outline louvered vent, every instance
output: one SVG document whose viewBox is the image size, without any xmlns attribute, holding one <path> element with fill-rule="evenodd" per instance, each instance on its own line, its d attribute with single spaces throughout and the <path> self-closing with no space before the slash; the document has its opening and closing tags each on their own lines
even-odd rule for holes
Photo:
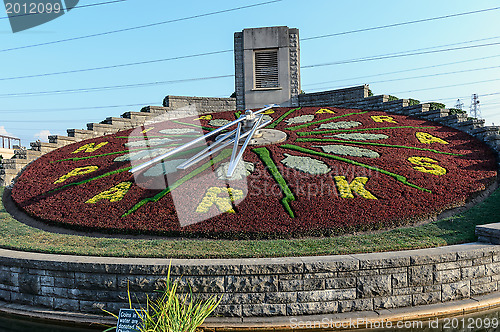
<svg viewBox="0 0 500 332">
<path fill-rule="evenodd" d="M 261 51 L 255 52 L 255 88 L 275 88 L 279 87 L 278 76 L 278 50 L 271 50 L 269 51 Z"/>
</svg>

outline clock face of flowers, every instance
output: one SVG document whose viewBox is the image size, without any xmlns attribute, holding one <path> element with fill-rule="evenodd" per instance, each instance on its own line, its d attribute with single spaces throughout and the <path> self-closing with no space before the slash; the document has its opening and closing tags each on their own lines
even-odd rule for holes
<svg viewBox="0 0 500 332">
<path fill-rule="evenodd" d="M 460 205 L 493 182 L 496 175 L 496 162 L 493 154 L 483 143 L 460 131 L 421 119 L 382 112 L 333 108 L 305 107 L 301 108 L 275 108 L 265 112 L 264 121 L 273 121 L 266 127 L 286 133 L 285 142 L 266 145 L 252 145 L 247 148 L 232 177 L 228 178 L 227 173 L 232 144 L 186 169 L 178 169 L 179 165 L 203 149 L 204 145 L 195 145 L 137 174 L 129 173 L 133 165 L 141 164 L 235 120 L 241 113 L 226 112 L 166 121 L 71 144 L 44 155 L 28 166 L 16 182 L 11 196 L 21 209 L 43 221 L 80 229 L 130 233 L 153 233 L 176 236 L 199 236 L 240 238 L 340 234 L 344 232 L 392 227 L 433 216 L 446 209 Z"/>
</svg>

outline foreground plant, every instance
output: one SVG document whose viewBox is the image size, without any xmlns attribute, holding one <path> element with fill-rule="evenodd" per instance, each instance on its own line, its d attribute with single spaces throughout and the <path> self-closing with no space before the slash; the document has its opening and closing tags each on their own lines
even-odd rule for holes
<svg viewBox="0 0 500 332">
<path fill-rule="evenodd" d="M 191 288 L 188 294 L 178 294 L 179 279 L 172 281 L 170 277 L 170 266 L 169 268 L 163 291 L 160 291 L 161 295 L 155 299 L 147 296 L 145 307 L 140 306 L 140 308 L 135 310 L 141 319 L 141 323 L 137 330 L 140 332 L 194 332 L 215 309 L 219 304 L 223 297 L 211 296 L 206 302 L 196 298 L 193 294 Z M 128 288 L 129 309 L 134 309 L 132 305 L 132 296 Z M 108 313 L 118 319 L 118 315 L 105 311 Z M 105 332 L 113 330 L 117 328 L 113 327 L 103 331 Z"/>
</svg>

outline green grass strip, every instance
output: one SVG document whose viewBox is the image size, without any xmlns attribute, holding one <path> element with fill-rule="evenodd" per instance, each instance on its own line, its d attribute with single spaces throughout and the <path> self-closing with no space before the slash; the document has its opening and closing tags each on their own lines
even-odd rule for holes
<svg viewBox="0 0 500 332">
<path fill-rule="evenodd" d="M 143 151 L 147 150 L 151 150 L 173 146 L 177 146 L 181 144 L 179 143 L 174 143 L 176 144 L 172 144 L 164 146 L 159 145 L 152 148 L 131 149 L 127 150 L 117 151 L 104 154 L 90 156 L 82 157 L 77 157 L 58 160 L 54 161 L 50 161 L 50 163 L 55 163 L 65 161 L 76 161 L 89 159 L 101 157 L 118 154 L 123 154 L 129 152 Z"/>
<path fill-rule="evenodd" d="M 281 122 L 289 115 L 295 111 L 299 110 L 302 108 L 300 107 L 298 108 L 292 109 L 288 111 L 281 116 L 276 120 L 274 122 L 267 126 L 267 128 L 271 128 L 272 129 L 274 128 Z"/>
<path fill-rule="evenodd" d="M 285 144 L 280 147 L 319 156 L 327 158 L 333 159 L 344 162 L 363 167 L 368 169 L 373 170 L 392 177 L 398 181 L 404 184 L 409 186 L 420 190 L 425 192 L 432 193 L 432 191 L 418 186 L 407 181 L 407 178 L 403 176 L 381 169 L 373 166 L 361 163 L 345 158 L 316 151 L 294 145 L 289 144 Z"/>
<path fill-rule="evenodd" d="M 157 202 L 166 195 L 197 175 L 204 171 L 213 165 L 227 158 L 231 155 L 232 151 L 229 149 L 224 149 L 218 156 L 199 167 L 177 181 L 173 184 L 154 196 L 142 200 L 121 216 L 125 217 L 133 213 L 146 204 L 150 202 Z"/>
<path fill-rule="evenodd" d="M 180 124 L 193 127 L 199 128 L 210 131 L 216 130 L 218 128 L 212 128 L 199 125 L 190 123 L 187 123 L 175 120 L 172 120 L 172 122 L 179 124 Z"/>
<path fill-rule="evenodd" d="M 296 218 L 293 211 L 289 204 L 289 202 L 296 200 L 295 197 L 288 186 L 285 180 L 282 176 L 273 160 L 271 158 L 269 150 L 266 148 L 256 148 L 251 151 L 257 154 L 264 164 L 268 169 L 271 174 L 280 187 L 284 195 L 283 199 L 281 201 L 285 209 L 292 218 Z"/>
<path fill-rule="evenodd" d="M 339 116 L 329 118 L 316 121 L 307 123 L 304 124 L 286 128 L 284 129 L 289 130 L 296 130 L 300 129 L 313 125 L 321 123 L 326 122 L 332 121 L 340 118 L 347 117 L 353 115 L 360 115 L 368 113 L 368 111 L 364 111 L 366 112 L 362 112 L 350 113 Z"/>
<path fill-rule="evenodd" d="M 88 179 L 78 182 L 68 184 L 58 188 L 52 190 L 47 193 L 48 194 L 61 190 L 68 187 L 80 185 L 99 179 L 112 175 L 120 173 L 129 170 L 133 167 L 131 166 L 119 169 L 103 174 L 99 176 Z"/>
<path fill-rule="evenodd" d="M 333 142 L 344 143 L 364 145 L 378 146 L 394 148 L 399 148 L 412 149 L 422 151 L 427 151 L 436 153 L 441 154 L 457 156 L 463 156 L 463 154 L 459 154 L 439 151 L 434 149 L 423 148 L 408 146 L 392 145 L 380 143 L 366 142 L 342 140 L 337 139 L 319 138 L 298 138 L 295 142 Z"/>
<path fill-rule="evenodd" d="M 348 132 L 369 131 L 378 130 L 399 129 L 407 128 L 416 129 L 429 129 L 436 128 L 432 126 L 430 127 L 424 127 L 402 126 L 398 126 L 396 127 L 388 127 L 372 128 L 350 129 L 344 129 L 332 130 L 320 131 L 302 132 L 298 132 L 297 135 L 302 136 L 331 133 Z"/>
</svg>

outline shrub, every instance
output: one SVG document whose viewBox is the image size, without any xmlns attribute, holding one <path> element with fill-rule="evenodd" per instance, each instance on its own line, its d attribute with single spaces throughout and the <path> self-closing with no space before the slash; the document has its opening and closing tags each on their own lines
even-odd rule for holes
<svg viewBox="0 0 500 332">
<path fill-rule="evenodd" d="M 170 265 L 164 287 L 165 289 L 160 291 L 161 295 L 155 299 L 151 299 L 148 295 L 145 307 L 141 306 L 136 311 L 141 318 L 142 323 L 138 330 L 141 332 L 194 332 L 215 309 L 219 304 L 222 298 L 218 298 L 214 295 L 204 302 L 194 297 L 191 288 L 189 294 L 178 294 L 179 280 L 172 281 L 170 277 Z M 129 308 L 133 309 L 131 295 L 128 289 Z M 103 332 L 116 330 L 114 326 Z M 115 314 L 105 311 L 116 318 L 118 318 Z"/>
</svg>

